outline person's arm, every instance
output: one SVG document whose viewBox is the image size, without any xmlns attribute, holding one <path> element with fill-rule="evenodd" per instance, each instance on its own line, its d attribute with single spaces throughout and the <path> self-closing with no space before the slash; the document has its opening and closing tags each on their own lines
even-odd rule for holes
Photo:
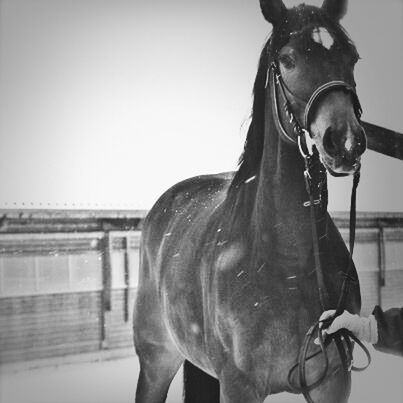
<svg viewBox="0 0 403 403">
<path fill-rule="evenodd" d="M 372 314 L 368 317 L 362 317 L 358 315 L 354 315 L 346 311 L 334 319 L 328 328 L 323 330 L 323 333 L 331 334 L 343 328 L 349 330 L 360 340 L 373 344 L 375 349 L 387 353 L 395 354 L 403 356 L 403 308 L 393 308 L 383 312 L 379 306 L 376 306 Z M 335 312 L 334 310 L 324 311 L 319 320 L 323 321 L 333 316 Z"/>
<path fill-rule="evenodd" d="M 384 311 L 377 305 L 372 313 L 376 319 L 378 326 L 378 341 L 374 344 L 374 348 L 380 351 L 387 353 L 395 354 L 403 356 L 403 308 L 394 308 Z"/>
</svg>

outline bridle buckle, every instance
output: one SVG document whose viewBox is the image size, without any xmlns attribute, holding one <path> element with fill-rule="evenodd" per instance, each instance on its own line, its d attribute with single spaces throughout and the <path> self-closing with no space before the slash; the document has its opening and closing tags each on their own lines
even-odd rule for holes
<svg viewBox="0 0 403 403">
<path fill-rule="evenodd" d="M 314 206 L 316 205 L 320 205 L 321 203 L 322 202 L 318 199 L 314 199 L 316 200 L 313 200 L 313 204 Z M 310 201 L 307 201 L 303 203 L 303 206 L 306 207 L 310 207 L 312 205 Z"/>
</svg>

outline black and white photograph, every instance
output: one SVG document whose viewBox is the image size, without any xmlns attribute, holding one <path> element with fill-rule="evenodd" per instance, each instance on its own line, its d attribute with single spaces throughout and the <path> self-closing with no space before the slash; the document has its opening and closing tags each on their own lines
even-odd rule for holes
<svg viewBox="0 0 403 403">
<path fill-rule="evenodd" d="M 0 403 L 403 403 L 403 0 L 153 0 L 0 0 Z"/>
</svg>

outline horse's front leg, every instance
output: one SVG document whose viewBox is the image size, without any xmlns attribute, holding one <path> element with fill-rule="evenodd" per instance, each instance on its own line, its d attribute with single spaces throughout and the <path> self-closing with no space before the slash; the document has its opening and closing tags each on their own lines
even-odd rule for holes
<svg viewBox="0 0 403 403">
<path fill-rule="evenodd" d="M 351 386 L 351 372 L 346 373 L 341 367 L 340 369 L 329 376 L 319 387 L 314 389 L 311 393 L 311 397 L 315 403 L 347 403 L 349 398 Z"/>
<path fill-rule="evenodd" d="M 265 397 L 265 393 L 262 386 L 258 386 L 257 383 L 252 374 L 248 374 L 244 373 L 234 366 L 226 368 L 219 377 L 220 385 L 220 403 L 263 403 Z"/>
</svg>

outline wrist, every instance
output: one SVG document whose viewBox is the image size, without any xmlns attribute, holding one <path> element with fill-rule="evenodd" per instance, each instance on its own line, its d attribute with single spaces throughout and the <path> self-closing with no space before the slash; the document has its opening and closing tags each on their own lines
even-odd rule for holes
<svg viewBox="0 0 403 403">
<path fill-rule="evenodd" d="M 370 325 L 370 331 L 371 337 L 368 343 L 375 344 L 378 342 L 378 324 L 376 319 L 374 315 L 370 315 L 368 319 L 369 319 Z"/>
<path fill-rule="evenodd" d="M 360 317 L 359 321 L 357 322 L 358 326 L 355 333 L 357 337 L 361 340 L 375 345 L 378 340 L 378 335 L 377 322 L 374 316 L 370 315 L 369 317 Z"/>
</svg>

